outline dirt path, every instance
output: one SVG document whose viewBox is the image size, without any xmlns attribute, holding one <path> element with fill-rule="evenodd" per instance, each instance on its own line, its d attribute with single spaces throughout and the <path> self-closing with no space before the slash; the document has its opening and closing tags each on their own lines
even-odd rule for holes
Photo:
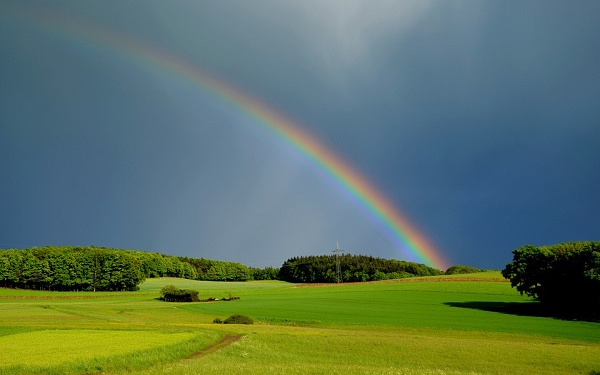
<svg viewBox="0 0 600 375">
<path fill-rule="evenodd" d="M 209 346 L 194 353 L 185 359 L 192 359 L 210 354 L 214 352 L 224 348 L 232 344 L 236 341 L 242 338 L 242 335 L 225 335 L 221 340 Z"/>
</svg>

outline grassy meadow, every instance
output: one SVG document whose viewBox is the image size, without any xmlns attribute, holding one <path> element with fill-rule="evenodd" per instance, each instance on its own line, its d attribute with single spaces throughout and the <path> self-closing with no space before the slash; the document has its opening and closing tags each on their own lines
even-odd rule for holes
<svg viewBox="0 0 600 375">
<path fill-rule="evenodd" d="M 210 373 L 245 374 L 251 373 L 298 374 L 600 374 L 600 323 L 557 319 L 535 315 L 535 303 L 520 295 L 494 271 L 469 275 L 440 276 L 371 283 L 312 285 L 296 285 L 277 281 L 236 283 L 206 282 L 166 278 L 146 280 L 138 292 L 49 292 L 0 289 L 0 374 L 187 374 Z M 168 284 L 200 291 L 200 298 L 238 296 L 241 300 L 201 303 L 168 303 L 157 300 L 161 288 Z M 237 312 L 254 318 L 255 325 L 224 325 L 211 323 L 217 317 L 224 319 Z M 211 346 L 227 336 L 237 339 L 210 350 Z"/>
</svg>

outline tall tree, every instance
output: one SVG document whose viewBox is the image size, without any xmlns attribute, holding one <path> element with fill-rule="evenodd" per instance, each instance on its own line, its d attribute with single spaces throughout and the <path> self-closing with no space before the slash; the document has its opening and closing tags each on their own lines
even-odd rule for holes
<svg viewBox="0 0 600 375">
<path fill-rule="evenodd" d="M 513 261 L 508 264 L 502 272 L 503 276 L 511 281 L 511 285 L 521 293 L 535 298 L 554 309 L 578 311 L 576 310 L 591 310 L 600 308 L 600 242 L 572 242 L 546 246 L 540 246 L 526 245 L 513 251 Z"/>
</svg>

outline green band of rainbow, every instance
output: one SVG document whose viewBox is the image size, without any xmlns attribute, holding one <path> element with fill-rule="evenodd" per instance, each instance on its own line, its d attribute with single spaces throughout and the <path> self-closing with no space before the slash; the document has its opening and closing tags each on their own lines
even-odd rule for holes
<svg viewBox="0 0 600 375">
<path fill-rule="evenodd" d="M 116 53 L 131 60 L 135 64 L 139 64 L 151 68 L 158 73 L 184 80 L 230 104 L 234 109 L 242 112 L 282 140 L 287 146 L 296 150 L 343 190 L 372 221 L 376 222 L 381 229 L 391 240 L 396 248 L 411 259 L 439 269 L 445 269 L 448 263 L 434 247 L 388 199 L 346 162 L 298 125 L 269 108 L 264 104 L 214 76 L 206 73 L 192 64 L 126 35 L 87 23 L 80 22 L 70 17 L 55 14 L 45 11 L 27 12 L 26 17 L 48 31 L 87 46 L 92 45 L 111 53 Z"/>
</svg>

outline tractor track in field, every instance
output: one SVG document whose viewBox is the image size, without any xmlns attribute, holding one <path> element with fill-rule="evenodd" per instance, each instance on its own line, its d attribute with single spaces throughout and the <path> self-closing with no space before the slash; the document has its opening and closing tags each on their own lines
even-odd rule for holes
<svg viewBox="0 0 600 375">
<path fill-rule="evenodd" d="M 185 358 L 188 360 L 208 355 L 212 353 L 225 348 L 229 346 L 243 337 L 242 335 L 225 335 L 221 340 L 202 349 Z"/>
</svg>

